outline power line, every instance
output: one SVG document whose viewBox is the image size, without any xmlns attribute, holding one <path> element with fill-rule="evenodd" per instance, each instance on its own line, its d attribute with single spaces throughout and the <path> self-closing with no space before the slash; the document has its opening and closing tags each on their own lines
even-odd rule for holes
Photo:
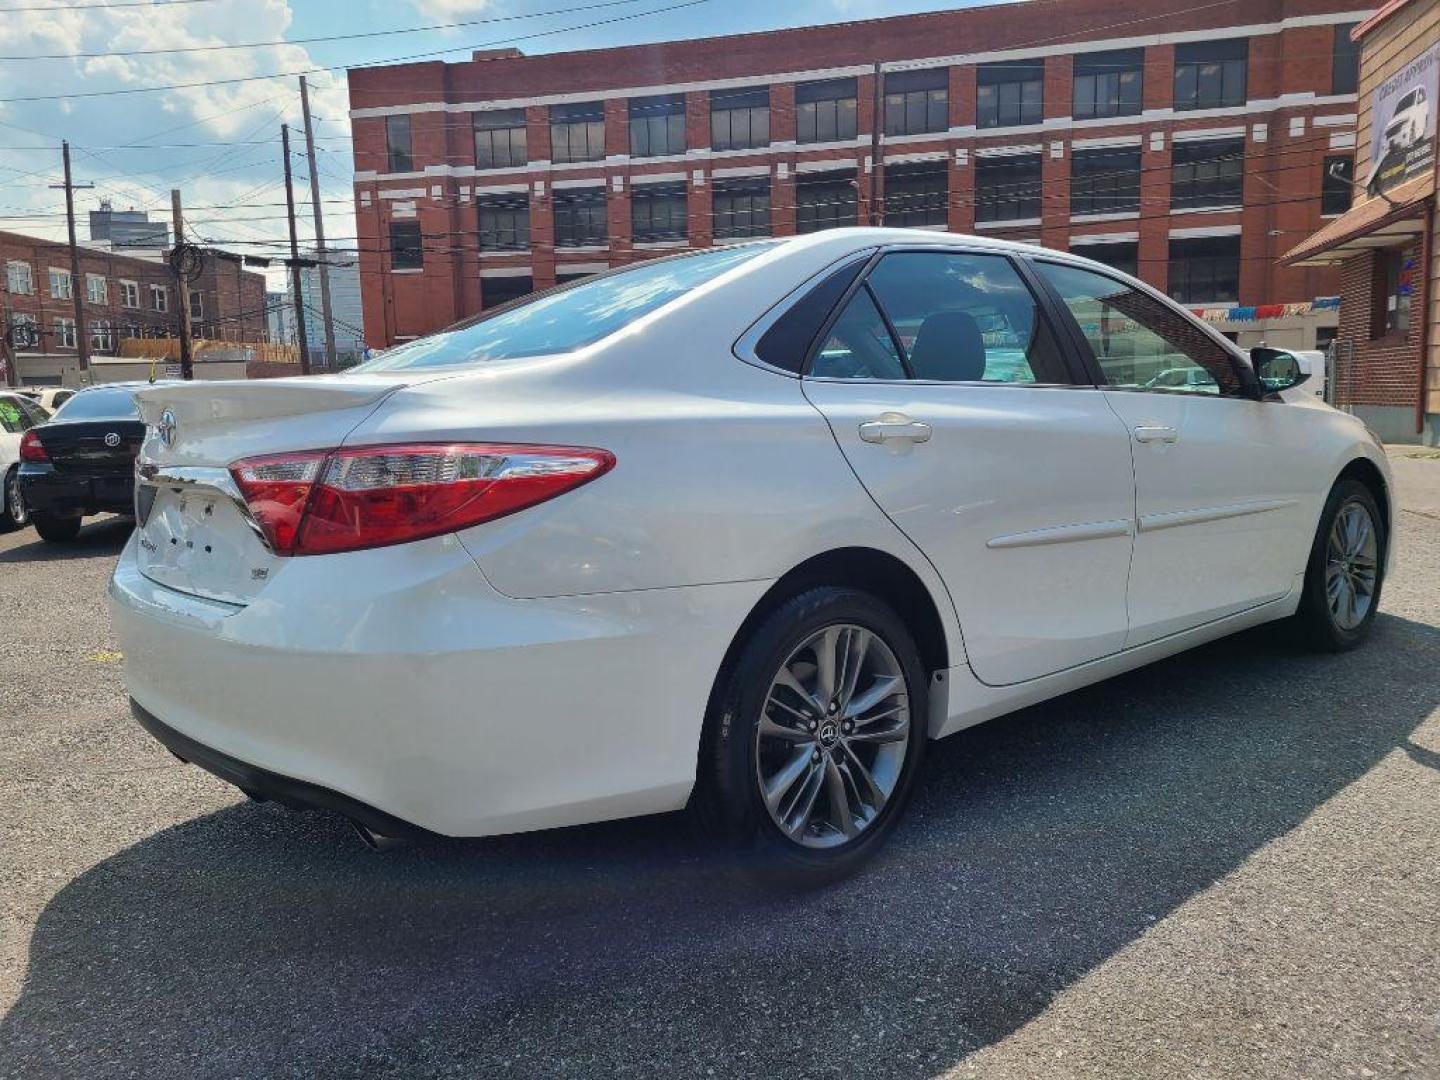
<svg viewBox="0 0 1440 1080">
<path fill-rule="evenodd" d="M 183 5 L 210 2 L 214 0 L 165 0 L 165 2 L 150 2 L 150 0 L 125 0 L 125 2 L 68 4 L 10 7 L 0 8 L 0 15 L 23 12 L 44 12 L 78 10 L 139 8 L 147 8 L 155 10 Z"/>
</svg>

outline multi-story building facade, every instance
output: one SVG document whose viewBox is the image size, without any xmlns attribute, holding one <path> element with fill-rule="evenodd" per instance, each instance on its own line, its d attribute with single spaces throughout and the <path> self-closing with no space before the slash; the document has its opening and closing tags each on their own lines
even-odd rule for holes
<svg viewBox="0 0 1440 1080">
<path fill-rule="evenodd" d="M 869 222 L 1015 238 L 1082 252 L 1135 273 L 1239 334 L 1249 326 L 1279 345 L 1308 345 L 1336 323 L 1332 303 L 1312 312 L 1310 302 L 1340 291 L 1334 270 L 1280 266 L 1278 256 L 1350 203 L 1346 171 L 1354 146 L 1356 59 L 1349 29 L 1369 14 L 1337 0 L 1239 0 L 1199 6 L 1172 0 L 1131 7 L 1104 0 L 1047 0 L 722 38 L 528 57 L 509 50 L 458 63 L 428 62 L 350 71 L 356 198 L 367 337 L 372 347 L 390 346 L 526 292 L 663 252 Z"/>
<path fill-rule="evenodd" d="M 0 285 L 0 320 L 9 324 L 20 380 L 46 384 L 74 377 L 79 355 L 74 295 L 82 296 L 89 356 L 100 358 L 117 355 L 124 338 L 162 338 L 179 336 L 180 298 L 171 268 L 163 258 L 128 255 L 84 245 L 79 248 L 79 279 L 73 278 L 69 248 L 65 243 L 0 231 L 0 261 L 5 273 Z M 237 342 L 267 341 L 263 275 L 242 269 L 239 256 L 207 251 L 201 276 L 187 290 L 195 336 Z"/>
<path fill-rule="evenodd" d="M 354 250 L 331 249 L 326 252 L 327 274 L 331 300 L 331 311 L 336 347 L 337 362 L 343 366 L 349 366 L 362 360 L 366 351 L 363 327 L 363 314 L 358 255 Z M 306 310 L 307 343 L 312 357 L 324 357 L 326 344 L 319 270 L 315 267 L 305 266 L 300 271 L 301 296 Z M 313 250 L 304 254 L 308 258 L 318 258 L 318 253 Z"/>
<path fill-rule="evenodd" d="M 89 212 L 89 239 L 93 242 L 105 242 L 116 248 L 142 248 L 158 250 L 170 248 L 169 226 L 162 221 L 151 222 L 148 211 L 134 209 L 117 211 L 109 200 L 102 200 L 98 209 Z"/>
</svg>

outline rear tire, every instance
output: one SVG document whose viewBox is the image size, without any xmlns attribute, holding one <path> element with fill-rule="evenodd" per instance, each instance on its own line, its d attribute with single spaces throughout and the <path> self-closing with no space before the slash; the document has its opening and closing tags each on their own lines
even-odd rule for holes
<svg viewBox="0 0 1440 1080">
<path fill-rule="evenodd" d="M 1344 652 L 1359 646 L 1370 632 L 1380 600 L 1388 541 L 1384 520 L 1370 488 L 1355 479 L 1343 479 L 1336 484 L 1327 499 L 1313 543 L 1306 572 L 1303 595 L 1295 619 L 1304 642 L 1315 650 L 1329 652 Z"/>
<path fill-rule="evenodd" d="M 694 810 L 706 832 L 733 847 L 747 869 L 772 882 L 796 888 L 822 885 L 854 873 L 883 846 L 905 809 L 927 748 L 928 680 L 911 634 L 893 610 L 870 594 L 852 588 L 824 586 L 809 589 L 782 603 L 753 629 L 716 685 L 702 738 Z"/>
<path fill-rule="evenodd" d="M 35 512 L 32 516 L 33 525 L 42 539 L 48 542 L 71 542 L 77 538 L 82 523 L 80 517 L 63 517 Z"/>
<path fill-rule="evenodd" d="M 2 492 L 3 498 L 3 515 L 0 515 L 0 530 L 16 530 L 24 528 L 29 522 L 29 514 L 20 488 L 18 466 L 9 471 L 5 478 Z"/>
</svg>

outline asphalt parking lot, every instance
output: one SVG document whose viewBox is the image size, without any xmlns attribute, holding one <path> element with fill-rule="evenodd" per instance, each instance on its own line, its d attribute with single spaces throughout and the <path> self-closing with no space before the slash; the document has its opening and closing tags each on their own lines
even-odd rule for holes
<svg viewBox="0 0 1440 1080">
<path fill-rule="evenodd" d="M 1440 459 L 1397 456 L 1400 556 L 1371 643 L 1346 657 L 1312 657 L 1265 627 L 991 723 L 937 745 L 908 821 L 883 861 L 864 876 L 816 895 L 764 896 L 724 872 L 672 817 L 496 840 L 409 846 L 378 855 L 363 849 L 338 818 L 262 805 L 169 756 L 129 719 L 103 588 L 128 526 L 116 518 L 89 525 L 73 547 L 45 547 L 29 529 L 0 543 L 0 1076 L 867 1076 L 1440 1076 Z"/>
</svg>

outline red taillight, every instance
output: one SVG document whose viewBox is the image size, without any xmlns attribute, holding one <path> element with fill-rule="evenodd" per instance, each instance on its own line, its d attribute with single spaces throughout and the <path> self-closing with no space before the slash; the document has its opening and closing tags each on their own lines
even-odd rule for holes
<svg viewBox="0 0 1440 1080">
<path fill-rule="evenodd" d="M 237 461 L 230 471 L 275 552 L 287 555 L 323 554 L 396 544 L 460 530 L 537 504 L 603 475 L 616 460 L 608 451 L 588 448 L 497 444 L 421 444 L 365 447 L 264 456 Z"/>
<path fill-rule="evenodd" d="M 40 463 L 49 462 L 49 456 L 40 439 L 38 432 L 33 428 L 25 431 L 21 440 L 19 454 L 20 460 L 24 462 Z"/>
</svg>

